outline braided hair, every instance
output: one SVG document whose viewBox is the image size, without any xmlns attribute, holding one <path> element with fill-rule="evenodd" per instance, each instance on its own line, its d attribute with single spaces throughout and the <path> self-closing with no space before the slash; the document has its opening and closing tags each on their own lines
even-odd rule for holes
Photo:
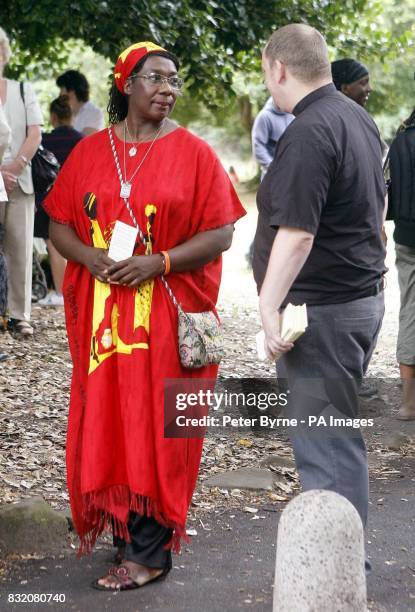
<svg viewBox="0 0 415 612">
<path fill-rule="evenodd" d="M 405 126 L 407 127 L 410 125 L 415 124 L 415 106 L 411 114 L 404 122 Z"/>
<path fill-rule="evenodd" d="M 409 127 L 410 126 L 415 125 L 415 106 L 410 115 L 407 119 L 402 122 L 397 131 L 397 134 L 403 131 Z"/>
<path fill-rule="evenodd" d="M 109 94 L 109 100 L 107 110 L 109 117 L 109 122 L 113 125 L 125 119 L 128 113 L 128 100 L 129 96 L 120 92 L 113 81 Z M 148 54 L 138 61 L 134 67 L 129 77 L 135 76 L 141 69 L 144 65 L 147 59 L 152 56 L 158 56 L 167 58 L 173 62 L 177 70 L 179 70 L 180 64 L 178 58 L 173 54 L 167 51 L 155 51 Z"/>
</svg>

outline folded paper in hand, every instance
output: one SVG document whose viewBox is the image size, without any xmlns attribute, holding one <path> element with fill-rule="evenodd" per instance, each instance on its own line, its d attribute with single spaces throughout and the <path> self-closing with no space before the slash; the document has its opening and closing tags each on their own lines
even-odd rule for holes
<svg viewBox="0 0 415 612">
<path fill-rule="evenodd" d="M 0 202 L 4 202 L 8 201 L 8 195 L 5 186 L 3 178 L 1 172 L 0 174 Z"/>
<path fill-rule="evenodd" d="M 280 336 L 283 340 L 289 342 L 295 342 L 306 330 L 308 324 L 306 304 L 295 306 L 292 304 L 288 304 L 281 316 Z M 268 359 L 265 349 L 265 334 L 263 329 L 256 336 L 256 342 L 258 357 L 260 360 L 264 361 Z M 281 352 L 275 356 L 275 360 L 278 360 L 281 356 Z"/>
<path fill-rule="evenodd" d="M 117 220 L 114 227 L 109 248 L 108 257 L 114 261 L 118 262 L 127 259 L 133 255 L 134 250 L 138 233 L 138 229 L 121 221 Z"/>
</svg>

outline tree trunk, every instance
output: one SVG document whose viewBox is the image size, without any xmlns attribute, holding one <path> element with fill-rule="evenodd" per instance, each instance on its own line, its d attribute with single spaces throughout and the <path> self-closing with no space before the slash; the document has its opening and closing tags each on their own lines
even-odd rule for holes
<svg viewBox="0 0 415 612">
<path fill-rule="evenodd" d="M 240 97 L 239 96 L 238 101 L 240 116 L 241 123 L 245 130 L 250 134 L 252 129 L 253 123 L 254 121 L 252 111 L 252 104 L 250 100 L 248 95 L 244 95 Z"/>
</svg>

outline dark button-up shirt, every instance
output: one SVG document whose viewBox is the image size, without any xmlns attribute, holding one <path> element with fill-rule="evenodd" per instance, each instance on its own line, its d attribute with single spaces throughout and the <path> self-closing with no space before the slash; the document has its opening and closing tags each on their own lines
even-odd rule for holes
<svg viewBox="0 0 415 612">
<path fill-rule="evenodd" d="M 294 109 L 295 119 L 278 142 L 275 157 L 260 187 L 257 200 L 259 215 L 255 241 L 253 267 L 258 290 L 263 282 L 271 249 L 278 227 L 283 226 L 304 230 L 314 235 L 314 242 L 308 258 L 293 284 L 285 302 L 314 304 L 341 303 L 359 299 L 378 284 L 385 271 L 385 251 L 381 236 L 385 188 L 379 132 L 374 122 L 363 108 L 336 90 L 332 83 L 314 91 L 301 100 Z"/>
</svg>

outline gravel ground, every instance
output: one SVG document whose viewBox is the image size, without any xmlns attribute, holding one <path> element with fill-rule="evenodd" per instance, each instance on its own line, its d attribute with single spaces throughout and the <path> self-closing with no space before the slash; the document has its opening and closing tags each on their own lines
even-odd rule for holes
<svg viewBox="0 0 415 612">
<path fill-rule="evenodd" d="M 62 509 L 68 505 L 65 477 L 64 451 L 67 410 L 71 370 L 62 309 L 43 309 L 34 305 L 33 318 L 35 329 L 34 339 L 21 341 L 6 333 L 0 334 L 0 347 L 10 354 L 10 359 L 0 365 L 0 439 L 2 450 L 0 457 L 0 498 L 6 503 L 40 494 L 55 508 Z M 293 470 L 279 469 L 279 482 L 273 492 L 228 491 L 208 488 L 202 483 L 212 474 L 241 467 L 259 467 L 265 456 L 275 454 L 289 459 L 293 456 L 284 436 L 259 435 L 249 431 L 227 436 L 211 434 L 207 437 L 202 460 L 200 477 L 189 519 L 189 525 L 204 529 L 203 525 L 218 512 L 243 511 L 245 507 L 258 507 L 271 504 L 279 512 L 285 503 L 298 489 L 298 482 Z M 223 279 L 219 301 L 219 308 L 225 332 L 227 352 L 219 372 L 223 377 L 273 378 L 274 367 L 256 361 L 254 336 L 260 327 L 255 286 L 244 259 L 255 230 L 256 217 L 253 194 L 242 196 L 249 214 L 238 223 L 232 248 L 225 254 Z M 384 481 L 391 477 L 399 478 L 401 462 L 415 456 L 413 424 L 396 425 L 395 417 L 399 404 L 400 393 L 395 353 L 399 299 L 392 241 L 390 236 L 388 254 L 389 271 L 386 293 L 386 312 L 382 331 L 368 374 L 377 379 L 378 392 L 375 398 L 367 402 L 369 410 L 377 411 L 380 416 L 377 429 L 369 438 L 371 478 Z"/>
<path fill-rule="evenodd" d="M 12 357 L 0 365 L 0 430 L 3 452 L 0 458 L 0 495 L 5 503 L 41 493 L 56 508 L 66 507 L 68 499 L 65 482 L 64 446 L 71 368 L 67 346 L 63 312 L 62 308 L 42 308 L 35 305 L 33 309 L 35 332 L 33 339 L 26 341 L 17 340 L 7 333 L 0 334 L 0 345 Z M 273 378 L 274 367 L 256 360 L 255 334 L 260 329 L 256 291 L 251 272 L 247 267 L 245 257 L 255 230 L 256 217 L 253 194 L 242 196 L 248 211 L 247 217 L 238 222 L 231 250 L 225 254 L 223 276 L 218 308 L 222 318 L 226 341 L 226 356 L 221 365 L 220 374 L 225 377 Z M 249 432 L 237 433 L 229 439 L 216 439 L 214 434 L 209 435 L 206 441 L 199 484 L 195 500 L 200 495 L 206 507 L 213 507 L 217 501 L 201 484 L 209 474 L 227 469 L 247 466 L 258 467 L 263 456 L 274 451 L 272 438 L 254 436 Z M 388 255 L 389 274 L 386 295 L 386 311 L 383 328 L 368 374 L 386 383 L 387 389 L 392 388 L 391 415 L 398 409 L 399 397 L 398 381 L 389 381 L 397 375 L 394 352 L 397 324 L 397 311 L 399 300 L 392 247 Z M 241 504 L 253 497 L 252 493 L 241 493 Z M 284 443 L 282 453 L 287 456 L 291 455 L 290 447 Z"/>
</svg>

